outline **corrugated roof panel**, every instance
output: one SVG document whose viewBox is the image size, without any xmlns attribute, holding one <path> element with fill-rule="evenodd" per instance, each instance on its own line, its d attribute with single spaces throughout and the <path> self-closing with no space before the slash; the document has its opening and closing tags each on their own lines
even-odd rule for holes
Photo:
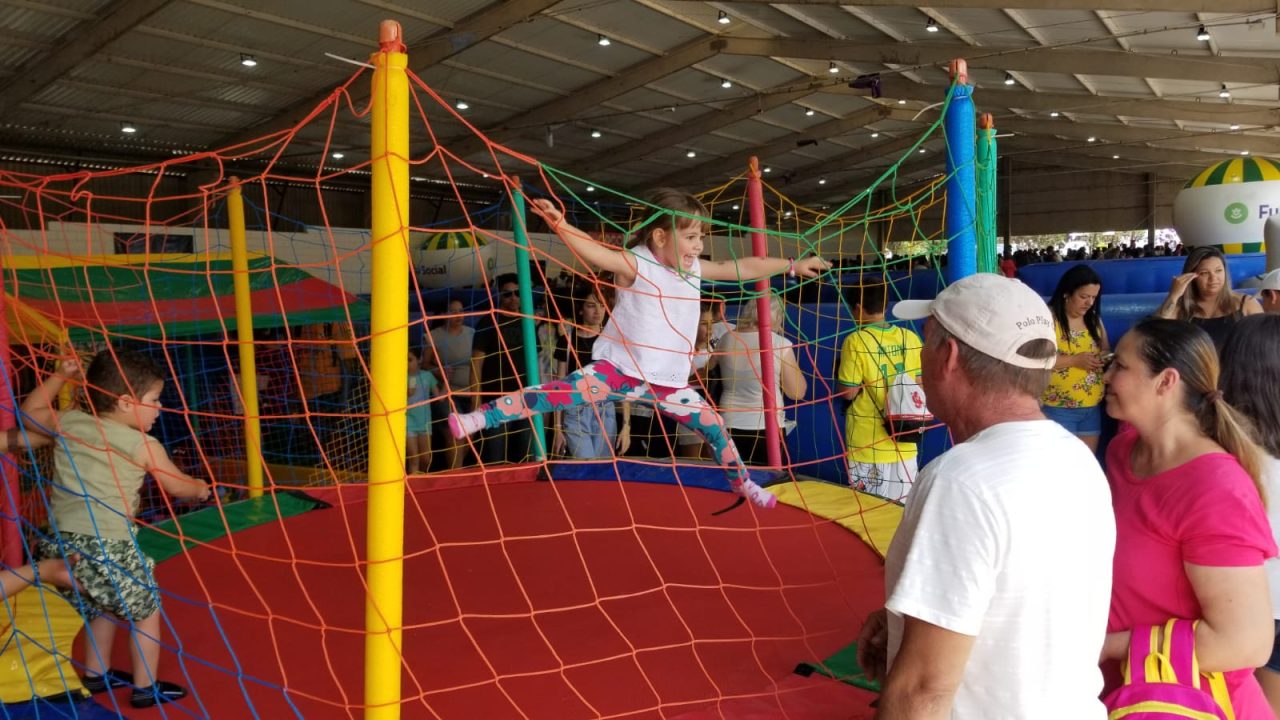
<svg viewBox="0 0 1280 720">
<path fill-rule="evenodd" d="M 460 97 L 475 101 L 487 101 L 510 111 L 521 108 L 534 107 L 561 97 L 541 89 L 519 85 L 503 79 L 447 67 L 432 69 L 424 79 L 434 92 L 451 104 Z M 428 100 L 430 95 L 424 95 L 424 101 Z"/>
<path fill-rule="evenodd" d="M 1111 35 L 1110 31 L 1094 12 L 1082 10 L 1020 9 L 1015 12 L 1025 19 L 1030 29 L 1048 44 L 1055 45 L 1060 43 L 1075 42 L 1085 38 L 1105 38 Z M 1120 46 L 1115 42 L 1104 40 L 1087 46 L 1092 49 L 1115 49 Z"/>
<path fill-rule="evenodd" d="M 490 43 L 453 61 L 448 61 L 448 66 L 482 69 L 487 73 L 499 75 L 510 85 L 536 84 L 547 87 L 569 90 L 589 85 L 604 78 L 603 74 L 589 71 L 517 49 Z"/>
<path fill-rule="evenodd" d="M 574 2 L 562 3 L 553 8 L 551 14 L 565 16 L 588 27 L 597 28 L 608 35 L 628 38 L 643 47 L 658 49 L 675 47 L 703 35 L 701 30 L 648 7 L 641 2 L 614 2 L 602 3 L 595 0 L 575 0 Z"/>
<path fill-rule="evenodd" d="M 724 55 L 716 55 L 698 64 L 698 69 L 709 72 L 718 77 L 734 80 L 739 91 L 744 87 L 755 89 L 765 89 L 781 85 L 808 81 L 809 77 L 784 64 L 770 58 Z M 679 72 L 653 83 L 661 87 L 671 81 L 678 90 L 680 80 L 690 78 L 690 74 L 686 72 Z"/>
<path fill-rule="evenodd" d="M 1102 95 L 1143 98 L 1154 98 L 1151 88 L 1142 78 L 1115 76 L 1088 75 L 1084 78 Z"/>
<path fill-rule="evenodd" d="M 211 38 L 234 45 L 243 45 L 248 52 L 254 49 L 268 49 L 277 54 L 296 56 L 315 41 L 316 37 L 313 33 L 232 14 L 216 9 L 178 1 L 167 6 L 148 18 L 145 25 L 187 35 Z M 149 37 L 145 42 L 152 42 Z"/>
<path fill-rule="evenodd" d="M 554 20 L 544 19 L 536 22 L 518 25 L 503 32 L 500 36 L 501 42 L 474 46 L 463 54 L 464 62 L 475 63 L 474 56 L 498 57 L 495 55 L 483 55 L 488 45 L 504 46 L 509 43 L 525 47 L 540 54 L 554 58 L 564 58 L 563 66 L 571 65 L 596 71 L 601 75 L 615 74 L 633 65 L 651 59 L 653 54 L 629 45 L 623 37 L 611 36 L 611 44 L 606 47 L 598 45 L 599 34 Z"/>
<path fill-rule="evenodd" d="M 948 25 L 956 26 L 962 41 L 975 43 L 981 46 L 1012 46 L 1036 43 L 1033 37 L 1007 14 L 1000 9 L 972 8 L 939 8 L 933 10 L 931 14 L 941 17 Z M 937 33 L 924 32 L 928 39 L 948 34 L 948 30 L 944 28 Z M 923 38 L 916 38 L 913 30 L 909 35 L 923 42 L 939 42 Z M 927 24 L 927 20 L 922 15 L 921 24 Z"/>
<path fill-rule="evenodd" d="M 46 52 L 44 49 L 24 46 L 7 46 L 0 42 L 0 68 L 6 68 L 14 70 L 23 66 L 28 62 Z"/>
<path fill-rule="evenodd" d="M 57 40 L 83 21 L 31 10 L 25 7 L 8 6 L 0 16 L 0 31 L 13 33 L 35 39 Z"/>
</svg>

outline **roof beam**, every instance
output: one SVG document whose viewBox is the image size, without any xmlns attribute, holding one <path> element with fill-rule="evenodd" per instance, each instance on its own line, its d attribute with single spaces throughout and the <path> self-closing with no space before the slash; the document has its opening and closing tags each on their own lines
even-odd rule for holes
<svg viewBox="0 0 1280 720">
<path fill-rule="evenodd" d="M 758 95 L 746 98 L 723 109 L 715 109 L 691 121 L 662 130 L 635 141 L 600 153 L 594 158 L 574 166 L 570 171 L 576 175 L 585 176 L 644 157 L 656 151 L 672 147 L 797 100 L 817 90 L 819 86 L 814 84 L 799 88 L 787 88 L 776 91 L 764 91 Z"/>
<path fill-rule="evenodd" d="M 722 50 L 723 42 L 719 37 L 703 36 L 687 43 L 663 55 L 654 57 L 631 66 L 615 77 L 603 79 L 584 88 L 571 91 L 569 95 L 511 116 L 502 124 L 484 131 L 484 139 L 474 134 L 445 142 L 451 153 L 462 159 L 485 148 L 485 138 L 494 142 L 502 142 L 519 134 L 523 128 L 548 124 L 559 124 L 572 119 L 583 112 L 596 107 L 612 99 L 712 57 Z"/>
<path fill-rule="evenodd" d="M 1280 155 L 1280 139 L 1228 132 L 1196 133 L 1176 129 L 1150 128 L 1117 124 L 1087 123 L 1047 123 L 1040 121 L 1006 119 L 1000 125 L 1000 129 L 1032 136 L 1057 136 L 1088 142 L 1088 137 L 1094 137 L 1103 147 L 1119 143 L 1124 145 L 1143 144 L 1171 148 L 1193 150 L 1201 149 L 1230 151 L 1236 154 L 1246 151 L 1271 155 Z"/>
<path fill-rule="evenodd" d="M 440 31 L 410 46 L 410 67 L 414 73 L 421 75 L 429 68 L 499 33 L 509 27 L 529 19 L 548 7 L 556 4 L 559 0 L 499 0 L 461 20 L 456 26 Z M 254 124 L 214 142 L 211 147 L 220 148 L 238 145 L 294 127 L 305 119 L 315 108 L 328 100 L 334 89 L 327 87 L 322 91 L 294 103 L 264 122 Z M 353 106 L 360 107 L 369 96 L 368 86 L 360 85 L 348 89 Z"/>
<path fill-rule="evenodd" d="M 1153 97 L 1149 99 L 1079 94 L 1038 92 L 981 87 L 974 91 L 974 100 L 982 108 L 1016 108 L 1029 111 L 1098 114 L 1177 121 L 1264 126 L 1280 125 L 1280 109 L 1242 103 L 1180 101 Z M 948 91 L 945 86 L 908 83 L 888 76 L 884 85 L 884 94 L 889 97 L 930 102 L 942 100 Z M 839 94 L 860 93 L 841 86 L 828 86 L 822 91 Z"/>
<path fill-rule="evenodd" d="M 1274 0 L 930 0 L 929 6 L 936 8 L 1001 9 L 1008 7 L 1016 9 L 1039 10 L 1103 10 L 1145 12 L 1189 12 L 1235 13 L 1276 12 Z M 918 7 L 914 0 L 858 0 L 858 5 L 864 7 Z M 834 6 L 847 4 L 849 0 L 786 0 L 786 5 Z M 743 4 L 775 4 L 777 0 L 733 0 Z"/>
<path fill-rule="evenodd" d="M 95 19 L 83 21 L 58 41 L 58 48 L 50 53 L 32 60 L 0 89 L 0 116 L 12 113 L 17 107 L 66 74 L 171 2 L 171 0 L 116 0 Z"/>
<path fill-rule="evenodd" d="M 724 53 L 752 56 L 802 58 L 904 66 L 945 66 L 951 59 L 964 58 L 971 69 L 1057 73 L 1194 80 L 1218 83 L 1229 77 L 1233 83 L 1271 84 L 1280 81 L 1280 57 L 1194 57 L 1069 48 L 1030 47 L 1008 48 L 977 47 L 961 44 L 904 43 L 900 44 L 862 44 L 822 37 L 788 38 L 752 38 L 724 36 Z"/>
<path fill-rule="evenodd" d="M 843 118 L 831 120 L 804 131 L 788 135 L 765 145 L 741 151 L 729 156 L 709 161 L 690 169 L 677 171 L 654 182 L 654 186 L 689 186 L 709 177 L 739 174 L 746 168 L 751 157 L 757 157 L 762 160 L 781 155 L 794 150 L 801 145 L 846 134 L 864 128 L 868 125 L 886 117 L 889 113 L 889 108 L 876 104 Z"/>
</svg>

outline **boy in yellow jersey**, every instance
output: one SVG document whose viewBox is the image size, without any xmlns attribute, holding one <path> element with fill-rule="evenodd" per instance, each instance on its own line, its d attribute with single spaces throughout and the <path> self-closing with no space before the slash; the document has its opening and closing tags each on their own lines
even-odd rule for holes
<svg viewBox="0 0 1280 720">
<path fill-rule="evenodd" d="M 904 499 L 908 493 L 917 471 L 917 447 L 915 443 L 897 442 L 887 434 L 884 421 L 887 388 L 892 378 L 905 371 L 919 376 L 922 341 L 912 330 L 889 324 L 885 318 L 887 287 L 885 279 L 864 276 L 859 285 L 847 290 L 847 299 L 859 328 L 844 339 L 840 355 L 837 376 L 839 391 L 850 402 L 846 422 L 846 441 L 849 481 L 853 488 L 897 501 Z"/>
</svg>

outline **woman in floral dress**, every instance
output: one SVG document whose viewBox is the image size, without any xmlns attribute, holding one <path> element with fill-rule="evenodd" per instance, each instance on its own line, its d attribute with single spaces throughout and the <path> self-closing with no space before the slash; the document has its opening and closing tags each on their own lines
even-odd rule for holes
<svg viewBox="0 0 1280 720">
<path fill-rule="evenodd" d="M 1049 385 L 1042 398 L 1043 410 L 1046 416 L 1062 425 L 1096 451 L 1101 430 L 1101 405 L 1104 395 L 1102 377 L 1110 347 L 1100 318 L 1102 281 L 1089 266 L 1081 264 L 1070 268 L 1060 279 L 1049 304 L 1054 317 L 1059 355 Z"/>
</svg>

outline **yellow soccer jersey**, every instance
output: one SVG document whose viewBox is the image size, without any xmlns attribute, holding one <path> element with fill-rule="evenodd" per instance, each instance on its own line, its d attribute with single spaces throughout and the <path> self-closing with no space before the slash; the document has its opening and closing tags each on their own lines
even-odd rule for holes
<svg viewBox="0 0 1280 720">
<path fill-rule="evenodd" d="M 919 336 L 910 330 L 885 323 L 867 326 L 846 336 L 842 346 L 836 379 L 841 387 L 861 387 L 848 409 L 846 424 L 846 443 L 849 459 L 859 462 L 890 463 L 917 455 L 915 443 L 897 443 L 888 436 L 883 425 L 883 413 L 888 379 L 904 372 L 919 374 L 922 342 Z"/>
</svg>

